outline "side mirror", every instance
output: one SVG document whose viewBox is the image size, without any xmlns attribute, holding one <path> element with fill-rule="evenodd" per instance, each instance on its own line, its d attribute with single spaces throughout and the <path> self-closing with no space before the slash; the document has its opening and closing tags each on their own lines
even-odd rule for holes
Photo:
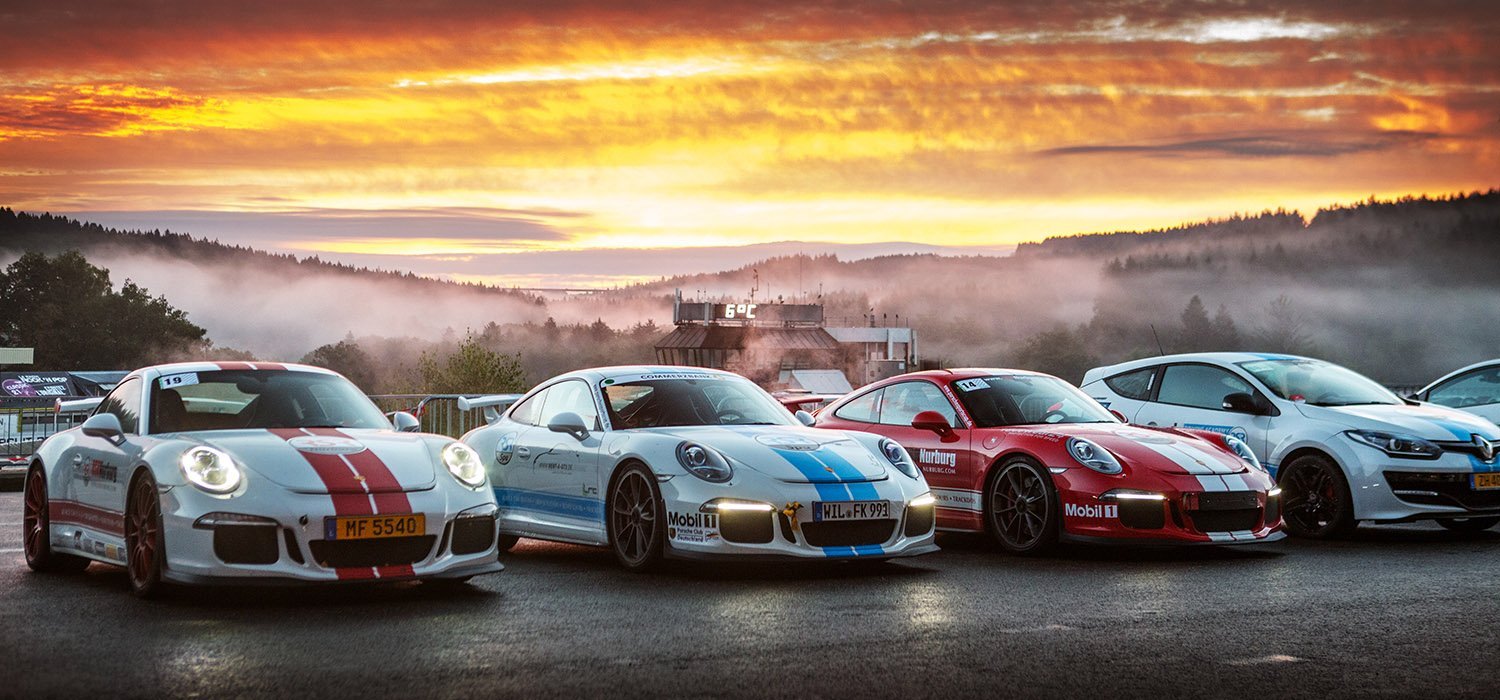
<svg viewBox="0 0 1500 700">
<path fill-rule="evenodd" d="M 1109 413 L 1121 422 L 1124 423 L 1129 423 L 1129 421 L 1124 414 L 1119 411 L 1112 409 L 1108 409 Z"/>
<path fill-rule="evenodd" d="M 943 415 L 935 411 L 922 411 L 915 415 L 911 423 L 913 428 L 933 431 L 942 436 L 952 432 L 952 427 Z"/>
<path fill-rule="evenodd" d="M 1254 415 L 1262 415 L 1266 413 L 1266 408 L 1258 402 L 1252 394 L 1241 392 L 1225 395 L 1222 402 L 1223 410 Z"/>
<path fill-rule="evenodd" d="M 815 423 L 816 419 L 808 412 L 804 410 L 797 410 L 794 415 L 801 424 L 808 427 L 812 427 Z"/>
<path fill-rule="evenodd" d="M 581 416 L 572 412 L 565 412 L 557 414 L 546 426 L 551 432 L 566 433 L 581 441 L 589 437 L 589 430 Z"/>
<path fill-rule="evenodd" d="M 106 440 L 113 444 L 118 445 L 124 442 L 124 433 L 122 425 L 118 417 L 111 413 L 100 413 L 89 417 L 81 425 L 81 432 L 87 436 L 101 438 Z"/>
<path fill-rule="evenodd" d="M 399 411 L 391 414 L 391 418 L 393 425 L 398 432 L 419 432 L 421 427 L 419 419 L 411 413 L 403 411 Z"/>
</svg>

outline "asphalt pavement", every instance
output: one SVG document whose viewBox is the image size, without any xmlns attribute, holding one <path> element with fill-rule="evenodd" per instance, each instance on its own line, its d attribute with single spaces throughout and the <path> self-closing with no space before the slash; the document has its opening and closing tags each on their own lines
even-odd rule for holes
<svg viewBox="0 0 1500 700">
<path fill-rule="evenodd" d="M 1369 527 L 1348 540 L 1325 543 L 1297 541 L 1233 548 L 1160 549 L 1077 547 L 1040 560 L 1006 556 L 975 537 L 941 537 L 942 552 L 902 563 L 805 566 L 678 564 L 648 576 L 625 573 L 604 550 L 527 541 L 502 558 L 509 569 L 452 591 L 414 584 L 306 589 L 191 589 L 151 602 L 130 597 L 122 570 L 96 564 L 83 575 L 37 575 L 26 569 L 20 547 L 20 493 L 0 492 L 0 697 L 256 697 L 767 696 L 800 698 L 992 697 L 1496 697 L 1500 672 L 1500 531 L 1457 536 L 1430 525 Z"/>
</svg>

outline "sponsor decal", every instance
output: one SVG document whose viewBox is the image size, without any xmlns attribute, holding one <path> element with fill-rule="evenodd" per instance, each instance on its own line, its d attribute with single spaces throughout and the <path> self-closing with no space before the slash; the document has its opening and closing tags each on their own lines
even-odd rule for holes
<svg viewBox="0 0 1500 700">
<path fill-rule="evenodd" d="M 937 507 L 953 510 L 976 511 L 982 510 L 980 494 L 976 491 L 951 489 L 932 489 Z"/>
<path fill-rule="evenodd" d="M 718 515 L 711 513 L 670 511 L 668 515 L 669 528 L 668 533 L 669 538 L 675 541 L 695 543 L 707 543 L 718 539 Z"/>
<path fill-rule="evenodd" d="M 821 447 L 820 443 L 810 438 L 798 435 L 774 434 L 760 434 L 755 437 L 756 441 L 764 445 L 777 449 L 803 451 L 816 451 Z"/>
<path fill-rule="evenodd" d="M 1081 504 L 1069 503 L 1064 505 L 1064 515 L 1068 517 L 1094 519 L 1113 519 L 1118 518 L 1118 506 L 1106 504 Z"/>
<path fill-rule="evenodd" d="M 367 449 L 363 444 L 352 438 L 328 435 L 306 435 L 298 437 L 293 437 L 287 440 L 288 445 L 301 452 L 319 455 L 345 455 L 363 452 Z"/>
<path fill-rule="evenodd" d="M 943 474 L 956 474 L 956 467 L 957 453 L 951 452 L 921 448 L 918 452 L 918 461 L 924 472 Z"/>
<path fill-rule="evenodd" d="M 97 459 L 91 459 L 73 466 L 73 478 L 82 480 L 86 486 L 92 480 L 102 480 L 117 484 L 118 478 L 118 468 L 107 464 Z"/>
<path fill-rule="evenodd" d="M 1065 440 L 1066 436 L 1051 432 L 1034 430 L 1018 430 L 1011 433 L 1050 442 L 1057 443 Z"/>
<path fill-rule="evenodd" d="M 191 372 L 163 376 L 158 379 L 159 388 L 165 389 L 195 385 L 199 383 L 199 378 L 196 372 Z"/>
<path fill-rule="evenodd" d="M 76 525 L 94 529 L 113 535 L 123 535 L 124 525 L 123 513 L 111 511 L 74 501 L 53 499 L 48 504 L 48 515 L 50 523 Z M 75 534 L 75 538 L 82 535 L 80 531 Z"/>
<path fill-rule="evenodd" d="M 583 484 L 582 487 L 582 494 L 586 497 L 597 497 L 599 494 L 599 487 L 596 485 Z"/>
<path fill-rule="evenodd" d="M 966 392 L 971 391 L 982 390 L 988 387 L 987 383 L 984 379 L 975 378 L 957 381 L 954 385 L 959 389 Z"/>
<path fill-rule="evenodd" d="M 562 461 L 560 457 L 550 453 L 537 458 L 534 463 L 534 469 L 543 470 L 556 473 L 572 473 L 575 469 L 575 465 L 566 461 Z"/>
<path fill-rule="evenodd" d="M 512 432 L 502 435 L 497 442 L 496 453 L 496 460 L 498 464 L 504 465 L 510 462 L 514 452 L 517 433 Z"/>
<path fill-rule="evenodd" d="M 1213 432 L 1234 437 L 1243 441 L 1248 440 L 1248 434 L 1246 430 L 1238 426 L 1234 426 L 1203 424 L 1195 424 L 1185 423 L 1180 426 L 1184 429 L 1192 429 Z"/>
</svg>

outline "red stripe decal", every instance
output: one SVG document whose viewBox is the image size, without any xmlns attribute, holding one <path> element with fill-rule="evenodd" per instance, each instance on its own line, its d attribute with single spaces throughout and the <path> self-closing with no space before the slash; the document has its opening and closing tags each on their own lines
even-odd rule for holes
<svg viewBox="0 0 1500 700">
<path fill-rule="evenodd" d="M 370 515 L 375 513 L 365 488 L 355 477 L 354 473 L 340 456 L 310 453 L 297 451 L 316 472 L 329 493 L 337 515 Z M 310 433 L 300 429 L 271 429 L 270 432 L 286 440 L 306 436 Z"/>
<path fill-rule="evenodd" d="M 221 362 L 216 364 L 220 370 L 229 371 L 241 371 L 253 369 L 249 363 L 245 362 Z"/>
<path fill-rule="evenodd" d="M 376 512 L 383 514 L 404 514 L 413 512 L 408 498 L 402 486 L 388 467 L 373 451 L 367 449 L 361 452 L 342 456 L 365 480 L 365 484 L 371 493 L 376 505 Z M 356 439 L 337 429 L 312 429 L 315 434 L 343 437 L 350 439 Z"/>
<path fill-rule="evenodd" d="M 335 571 L 339 580 L 372 580 L 378 577 L 375 568 L 365 567 L 350 567 L 346 568 L 337 568 Z"/>
<path fill-rule="evenodd" d="M 395 566 L 378 567 L 375 571 L 380 579 L 394 579 L 411 578 L 415 576 L 412 565 L 399 565 Z"/>
<path fill-rule="evenodd" d="M 119 536 L 124 535 L 124 514 L 69 500 L 51 500 L 48 504 L 48 519 L 50 524 L 68 524 L 80 526 Z"/>
<path fill-rule="evenodd" d="M 285 365 L 280 363 L 266 362 L 254 362 L 249 364 L 251 369 L 271 371 L 282 371 L 286 370 Z"/>
</svg>

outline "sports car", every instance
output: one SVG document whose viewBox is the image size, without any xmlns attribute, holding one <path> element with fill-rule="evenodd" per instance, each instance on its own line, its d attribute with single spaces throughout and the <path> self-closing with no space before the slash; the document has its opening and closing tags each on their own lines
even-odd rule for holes
<svg viewBox="0 0 1500 700">
<path fill-rule="evenodd" d="M 462 440 L 487 461 L 500 511 L 501 548 L 512 546 L 521 537 L 610 547 L 619 563 L 630 570 L 647 570 L 664 559 L 889 559 L 936 551 L 933 534 L 934 500 L 921 473 L 898 443 L 875 436 L 815 430 L 806 426 L 811 416 L 791 414 L 755 384 L 730 372 L 688 367 L 633 366 L 590 369 L 564 374 L 539 385 L 492 423 L 466 434 Z M 465 399 L 467 407 L 486 406 L 487 400 Z"/>
<path fill-rule="evenodd" d="M 1454 371 L 1442 377 L 1415 393 L 1412 398 L 1471 413 L 1500 425 L 1500 358 L 1470 365 Z"/>
<path fill-rule="evenodd" d="M 860 430 L 895 440 L 907 449 L 932 485 L 939 529 L 990 533 L 1002 547 L 1018 555 L 1045 552 L 1061 541 L 1241 544 L 1281 540 L 1279 491 L 1244 442 L 1226 435 L 1184 430 L 1151 430 L 1127 425 L 1069 383 L 1049 375 L 1010 369 L 963 369 L 916 372 L 876 382 L 818 412 L 817 427 L 846 431 Z"/>
<path fill-rule="evenodd" d="M 470 448 L 449 438 L 419 433 L 411 414 L 396 414 L 394 426 L 353 384 L 331 370 L 279 363 L 197 362 L 148 367 L 131 373 L 104 398 L 90 400 L 95 412 L 79 426 L 46 439 L 29 466 L 24 493 L 24 554 L 34 571 L 80 571 L 93 561 L 125 566 L 132 592 L 143 597 L 158 593 L 166 582 L 188 584 L 424 580 L 454 582 L 499 571 L 495 504 L 482 463 Z"/>
<path fill-rule="evenodd" d="M 1231 435 L 1248 444 L 1285 491 L 1285 519 L 1289 533 L 1307 537 L 1330 537 L 1347 533 L 1362 521 L 1399 522 L 1434 520 L 1445 528 L 1460 531 L 1482 530 L 1500 523 L 1500 462 L 1497 457 L 1500 427 L 1473 414 L 1402 398 L 1369 378 L 1322 360 L 1288 355 L 1253 353 L 1199 353 L 1149 358 L 1088 371 L 1083 388 L 1093 397 L 1138 424 L 1195 428 Z"/>
</svg>

